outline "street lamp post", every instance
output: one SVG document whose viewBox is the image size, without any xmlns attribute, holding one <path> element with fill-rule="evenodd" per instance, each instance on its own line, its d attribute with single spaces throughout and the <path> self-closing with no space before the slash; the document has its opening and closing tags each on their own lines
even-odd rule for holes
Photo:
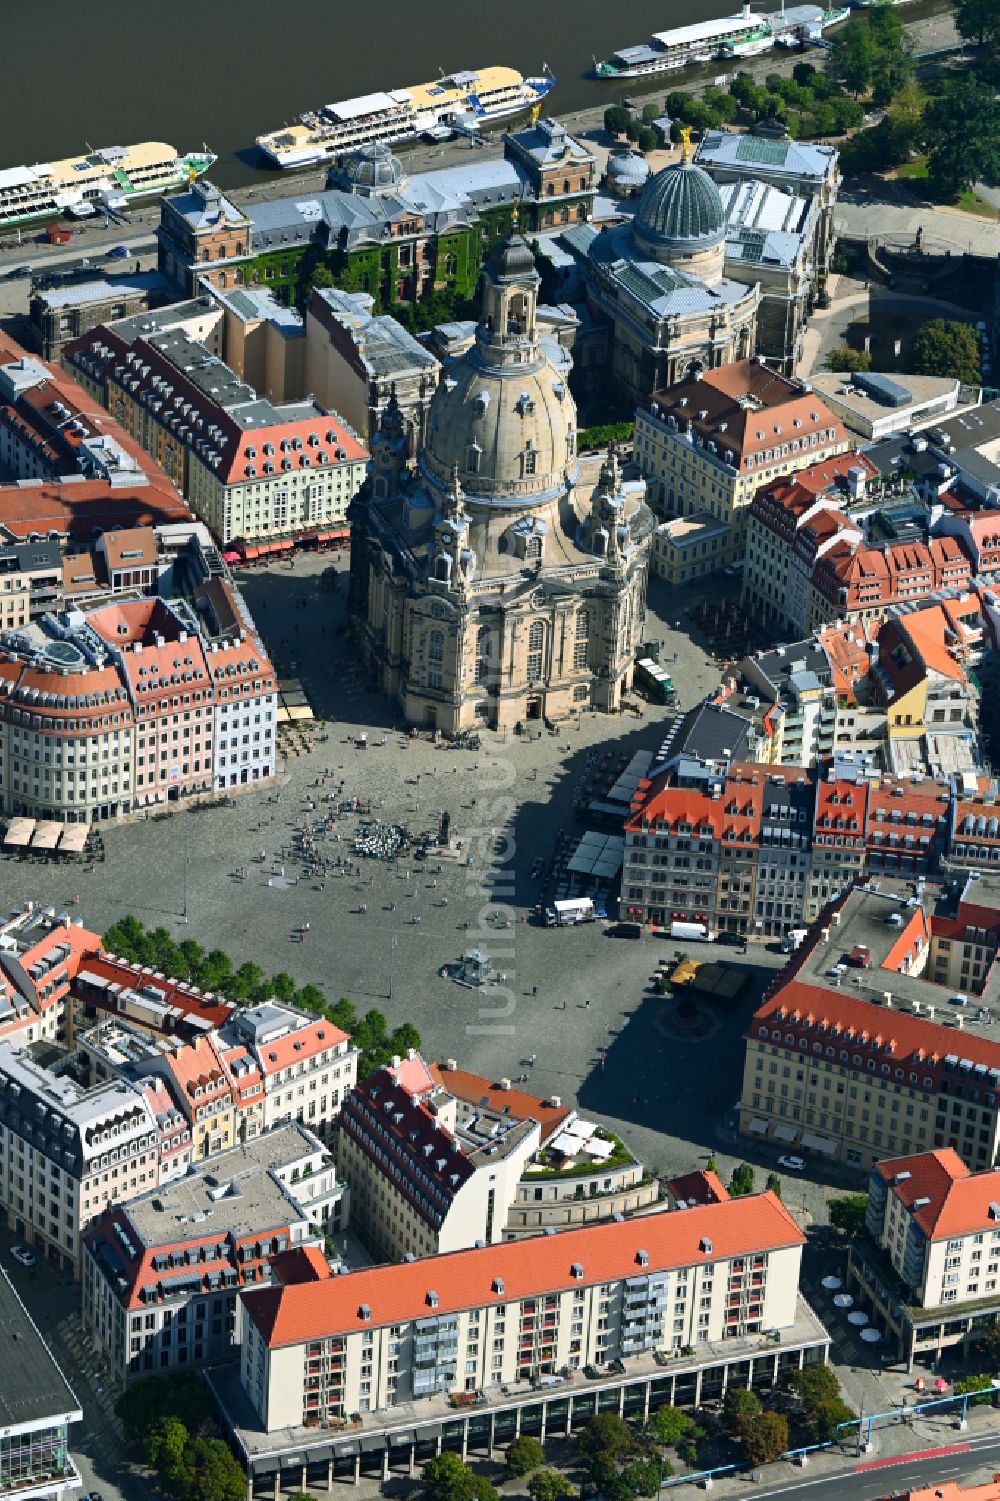
<svg viewBox="0 0 1000 1501">
<path fill-rule="evenodd" d="M 183 871 L 183 903 L 181 919 L 183 923 L 187 924 L 189 920 L 188 905 L 188 871 L 190 863 L 190 854 L 186 853 Z"/>
</svg>

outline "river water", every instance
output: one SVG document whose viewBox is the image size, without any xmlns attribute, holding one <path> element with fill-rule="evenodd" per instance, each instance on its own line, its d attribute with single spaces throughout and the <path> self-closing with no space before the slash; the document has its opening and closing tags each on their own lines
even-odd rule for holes
<svg viewBox="0 0 1000 1501">
<path fill-rule="evenodd" d="M 220 157 L 211 177 L 222 187 L 251 182 L 257 175 L 254 136 L 292 119 L 305 108 L 371 91 L 424 82 L 446 71 L 503 64 L 534 75 L 547 63 L 559 80 L 545 107 L 557 115 L 608 102 L 629 92 L 628 86 L 597 82 L 586 74 L 597 58 L 660 30 L 738 9 L 722 0 L 631 0 L 627 6 L 600 0 L 394 0 L 170 0 L 170 4 L 113 0 L 10 0 L 4 8 L 5 96 L 0 167 L 66 157 L 83 148 L 162 138 L 184 153 L 205 143 Z M 655 86 L 660 97 L 677 84 L 665 74 Z M 44 57 L 44 79 L 28 59 Z"/>
</svg>

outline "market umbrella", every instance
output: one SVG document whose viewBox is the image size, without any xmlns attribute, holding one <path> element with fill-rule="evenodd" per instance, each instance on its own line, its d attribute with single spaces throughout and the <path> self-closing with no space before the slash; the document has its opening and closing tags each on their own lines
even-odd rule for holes
<svg viewBox="0 0 1000 1501">
<path fill-rule="evenodd" d="M 943 1377 L 939 1377 L 934 1381 L 935 1389 L 940 1393 L 945 1393 L 948 1389 L 949 1384 Z"/>
<path fill-rule="evenodd" d="M 861 1330 L 861 1338 L 864 1342 L 873 1343 L 880 1341 L 882 1336 L 880 1331 L 871 1327 Z"/>
<path fill-rule="evenodd" d="M 861 1310 L 855 1310 L 848 1314 L 848 1321 L 854 1325 L 859 1326 L 869 1324 L 868 1315 Z"/>
<path fill-rule="evenodd" d="M 842 1281 L 838 1277 L 831 1275 L 822 1279 L 822 1284 L 823 1288 L 829 1291 L 834 1291 L 839 1290 L 842 1286 Z"/>
<path fill-rule="evenodd" d="M 842 1308 L 848 1308 L 852 1307 L 854 1301 L 853 1296 L 847 1293 L 838 1293 L 833 1300 L 835 1306 Z"/>
</svg>

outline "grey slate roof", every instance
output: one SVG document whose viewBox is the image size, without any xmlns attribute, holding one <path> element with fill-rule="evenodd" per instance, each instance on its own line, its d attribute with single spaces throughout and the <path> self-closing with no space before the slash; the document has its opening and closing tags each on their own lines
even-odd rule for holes
<svg viewBox="0 0 1000 1501">
<path fill-rule="evenodd" d="M 662 319 L 673 313 L 699 313 L 720 305 L 739 302 L 748 296 L 747 287 L 725 277 L 713 287 L 685 272 L 640 257 L 631 237 L 631 226 L 625 223 L 603 231 L 594 239 L 589 251 L 591 261 L 598 263 L 626 294 L 636 299 L 654 315 Z"/>
<path fill-rule="evenodd" d="M 5 1353 L 5 1378 L 0 1384 L 0 1428 L 15 1430 L 49 1420 L 54 1422 L 62 1419 L 79 1420 L 82 1416 L 80 1404 L 4 1271 L 0 1268 L 0 1342 Z"/>
<path fill-rule="evenodd" d="M 695 158 L 698 164 L 706 168 L 716 165 L 745 173 L 751 177 L 760 169 L 769 174 L 780 173 L 802 179 L 817 186 L 825 179 L 837 154 L 835 148 L 801 141 L 710 129 L 699 144 Z"/>
<path fill-rule="evenodd" d="M 673 754 L 682 754 L 704 760 L 745 759 L 753 736 L 753 724 L 751 719 L 724 706 L 711 703 L 704 703 L 694 707 L 684 718 L 678 735 L 671 748 Z"/>
</svg>

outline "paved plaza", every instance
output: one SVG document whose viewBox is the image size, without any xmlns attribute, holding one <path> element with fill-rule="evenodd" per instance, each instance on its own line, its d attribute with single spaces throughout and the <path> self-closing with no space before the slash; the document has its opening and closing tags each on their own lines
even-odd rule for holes
<svg viewBox="0 0 1000 1501">
<path fill-rule="evenodd" d="M 242 795 L 231 808 L 192 809 L 105 830 L 107 860 L 93 871 L 13 860 L 0 860 L 0 897 L 10 906 L 29 898 L 71 910 L 98 932 L 129 910 L 144 922 L 228 951 L 237 965 L 247 960 L 322 986 L 328 996 L 383 1010 L 391 1025 L 412 1020 L 429 1056 L 450 1057 L 493 1077 L 529 1074 L 529 1087 L 609 1121 L 651 1168 L 661 1172 L 687 1169 L 714 1152 L 726 1170 L 736 1141 L 718 1134 L 740 1093 L 743 1027 L 779 956 L 760 949 L 719 956 L 746 965 L 750 977 L 740 1002 L 726 1011 L 709 1008 L 709 1029 L 698 1041 L 679 1043 L 669 1036 L 669 1004 L 653 995 L 649 981 L 674 944 L 647 939 L 637 943 L 605 937 L 602 923 L 555 931 L 524 920 L 541 893 L 530 873 L 535 860 L 548 860 L 560 832 L 584 832 L 572 806 L 594 757 L 660 745 L 670 712 L 650 705 L 615 718 L 588 713 L 553 734 L 534 726 L 532 739 L 484 734 L 479 751 L 438 746 L 402 733 L 385 698 L 373 692 L 342 630 L 347 565 L 341 561 L 336 590 L 320 588 L 330 558 L 307 557 L 243 575 L 240 582 L 280 671 L 298 673 L 324 725 L 311 751 L 283 760 L 278 793 Z M 356 797 L 371 801 L 373 817 L 432 834 L 447 810 L 458 857 L 440 861 L 440 873 L 418 871 L 413 861 L 361 860 L 357 874 L 328 874 L 325 884 L 305 876 L 303 863 L 283 855 L 299 831 L 332 814 L 335 826 L 315 839 L 317 852 L 333 861 L 350 858 L 360 817 L 336 813 L 337 803 Z M 651 581 L 648 638 L 658 641 L 686 708 L 717 682 L 719 669 L 693 630 L 688 612 L 698 597 Z M 440 975 L 440 969 L 476 945 L 487 951 L 505 982 L 484 992 L 467 989 Z M 789 1199 L 821 1215 L 821 1196 L 799 1179 Z M 367 750 L 355 746 L 361 732 L 370 736 Z"/>
</svg>

